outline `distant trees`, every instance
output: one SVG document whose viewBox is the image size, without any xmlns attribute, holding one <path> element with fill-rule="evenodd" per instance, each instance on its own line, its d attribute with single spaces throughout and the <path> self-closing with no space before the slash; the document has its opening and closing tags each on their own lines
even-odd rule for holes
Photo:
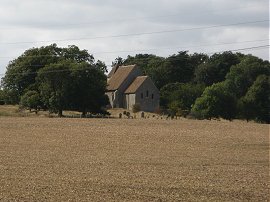
<svg viewBox="0 0 270 202">
<path fill-rule="evenodd" d="M 192 108 L 192 112 L 195 117 L 201 119 L 222 118 L 226 119 L 231 120 L 236 117 L 237 109 L 237 100 L 233 92 L 230 91 L 226 82 L 220 82 L 222 83 L 217 83 L 212 85 L 212 86 L 206 88 L 203 93 L 202 96 L 197 99 L 196 100 L 194 105 Z"/>
<path fill-rule="evenodd" d="M 140 104 L 136 103 L 132 106 L 132 112 L 134 113 L 138 113 L 141 109 Z"/>
<path fill-rule="evenodd" d="M 161 97 L 161 107 L 167 109 L 173 113 L 183 114 L 190 113 L 197 118 L 204 118 L 208 119 L 215 118 L 223 118 L 227 119 L 240 118 L 262 122 L 269 122 L 269 104 L 269 85 L 266 81 L 269 76 L 270 68 L 269 61 L 265 61 L 255 56 L 229 52 L 217 53 L 211 56 L 195 53 L 189 55 L 187 51 L 183 51 L 165 58 L 150 54 L 138 54 L 134 56 L 129 56 L 125 59 L 121 58 L 115 59 L 125 65 L 130 64 L 138 64 L 146 75 L 150 76 L 155 84 L 160 89 Z"/>
<path fill-rule="evenodd" d="M 243 57 L 240 63 L 236 65 L 232 66 L 229 72 L 226 76 L 226 79 L 230 85 L 231 90 L 235 92 L 238 98 L 239 98 L 245 95 L 249 88 L 253 83 L 259 75 L 269 75 L 270 71 L 270 68 L 269 61 L 264 61 L 261 59 L 257 57 L 250 55 L 246 55 L 248 56 Z"/>
<path fill-rule="evenodd" d="M 203 54 L 197 54 L 189 55 L 187 51 L 182 51 L 167 58 L 165 58 L 153 55 L 145 54 L 139 54 L 133 57 L 129 55 L 126 60 L 123 61 L 123 64 L 127 65 L 128 64 L 136 64 L 142 68 L 144 73 L 150 76 L 157 87 L 160 89 L 164 86 L 170 83 L 185 83 L 189 82 L 193 79 L 194 75 L 194 71 L 197 66 L 203 63 L 208 57 L 207 55 Z"/>
<path fill-rule="evenodd" d="M 264 122 L 269 123 L 270 121 L 270 91 L 269 87 L 270 85 L 270 81 L 269 76 L 263 75 L 259 75 L 253 84 L 249 89 L 245 96 L 244 96 L 239 100 L 240 116 L 240 117 L 244 118 L 248 121 L 252 119 L 257 121 L 260 122 Z"/>
<path fill-rule="evenodd" d="M 29 109 L 31 111 L 33 109 L 34 109 L 36 113 L 37 113 L 40 108 L 42 108 L 42 104 L 40 94 L 36 91 L 32 91 L 31 90 L 27 91 L 23 96 L 21 96 L 20 102 L 20 106 L 24 108 Z"/>
<path fill-rule="evenodd" d="M 70 98 L 70 108 L 77 111 L 82 112 L 82 116 L 85 116 L 87 112 L 98 113 L 104 113 L 103 107 L 107 105 L 109 102 L 108 98 L 105 94 L 107 83 L 107 78 L 103 71 L 105 71 L 103 67 L 98 66 L 91 64 L 86 63 L 82 63 L 78 65 L 73 65 L 71 69 L 70 79 L 72 80 L 70 90 L 71 93 Z"/>
<path fill-rule="evenodd" d="M 69 101 L 70 101 L 69 97 L 71 92 L 70 91 L 72 85 L 72 81 L 70 77 L 71 71 L 71 67 L 73 63 L 68 61 L 64 61 L 59 63 L 53 64 L 46 66 L 38 71 L 38 75 L 37 78 L 39 89 L 42 99 L 43 103 L 47 106 L 50 111 L 53 112 L 58 113 L 59 116 L 62 116 L 62 113 L 64 109 L 69 109 Z"/>
<path fill-rule="evenodd" d="M 199 65 L 195 70 L 194 77 L 195 75 L 194 81 L 197 83 L 202 83 L 208 86 L 212 85 L 212 84 L 220 82 L 225 80 L 226 73 L 227 74 L 230 70 L 231 66 L 234 65 L 238 64 L 240 61 L 240 56 L 242 55 L 234 54 L 231 52 L 226 52 L 219 54 L 215 54 L 210 57 L 209 58 L 206 62 Z"/>
<path fill-rule="evenodd" d="M 0 105 L 4 105 L 5 103 L 5 95 L 4 91 L 0 89 Z"/>
<path fill-rule="evenodd" d="M 55 44 L 38 48 L 30 49 L 26 51 L 19 57 L 9 63 L 5 76 L 2 80 L 2 86 L 6 95 L 6 103 L 15 104 L 21 104 L 21 106 L 30 109 L 37 109 L 39 108 L 48 109 L 52 112 L 58 113 L 59 116 L 62 116 L 62 112 L 67 109 L 72 110 L 77 110 L 83 113 L 83 117 L 87 112 L 98 113 L 103 111 L 102 107 L 106 105 L 108 101 L 105 95 L 106 85 L 106 65 L 100 61 L 94 62 L 94 57 L 85 50 L 81 50 L 76 46 L 70 46 L 67 48 L 60 48 Z"/>
<path fill-rule="evenodd" d="M 189 113 L 192 107 L 192 106 L 197 98 L 200 97 L 204 89 L 204 85 L 199 84 L 183 83 L 172 83 L 166 85 L 162 88 L 160 92 L 161 94 L 161 105 L 164 106 L 174 112 L 179 112 L 184 110 L 188 112 Z"/>
<path fill-rule="evenodd" d="M 144 74 L 150 76 L 155 84 L 160 90 L 161 96 L 160 105 L 173 114 L 190 115 L 200 119 L 222 118 L 230 120 L 234 118 L 239 118 L 261 122 L 269 122 L 269 86 L 270 66 L 269 61 L 265 61 L 255 56 L 229 52 L 218 53 L 211 56 L 201 53 L 190 54 L 186 51 L 182 51 L 167 57 L 161 57 L 151 54 L 138 54 L 134 56 L 129 56 L 125 59 L 117 56 L 112 65 L 122 65 L 137 64 L 142 70 Z M 104 106 L 108 103 L 108 99 L 105 95 L 107 66 L 100 61 L 95 62 L 94 57 L 85 50 L 81 50 L 75 45 L 65 48 L 61 48 L 54 44 L 48 46 L 26 50 L 23 54 L 8 64 L 6 73 L 1 83 L 0 98 L 0 103 L 13 104 L 18 104 L 30 110 L 46 109 L 61 116 L 64 110 L 75 110 L 81 112 L 83 117 L 88 113 L 104 113 Z"/>
</svg>

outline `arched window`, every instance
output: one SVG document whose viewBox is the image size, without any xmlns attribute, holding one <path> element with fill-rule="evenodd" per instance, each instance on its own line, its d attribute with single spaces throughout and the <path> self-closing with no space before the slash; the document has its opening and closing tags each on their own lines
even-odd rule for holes
<svg viewBox="0 0 270 202">
<path fill-rule="evenodd" d="M 143 99 L 143 93 L 141 93 L 141 99 Z"/>
<path fill-rule="evenodd" d="M 154 94 L 153 93 L 151 97 L 152 97 L 153 100 L 154 98 Z"/>
<path fill-rule="evenodd" d="M 147 89 L 146 93 L 146 97 L 150 96 L 149 95 L 149 91 Z"/>
</svg>

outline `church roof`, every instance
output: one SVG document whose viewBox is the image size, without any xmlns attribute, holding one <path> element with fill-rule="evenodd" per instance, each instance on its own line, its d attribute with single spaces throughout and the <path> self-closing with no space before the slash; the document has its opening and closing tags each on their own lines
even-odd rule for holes
<svg viewBox="0 0 270 202">
<path fill-rule="evenodd" d="M 116 72 L 119 67 L 120 66 L 114 66 L 107 76 L 109 78 L 111 78 L 115 72 Z"/>
<path fill-rule="evenodd" d="M 118 68 L 111 77 L 108 81 L 107 91 L 117 90 L 125 80 L 128 76 L 136 67 L 136 65 L 130 65 L 126 66 L 122 66 L 118 67 Z"/>
<path fill-rule="evenodd" d="M 136 78 L 126 90 L 125 93 L 135 93 L 137 90 L 143 83 L 148 77 L 149 76 L 140 76 L 136 77 Z"/>
</svg>

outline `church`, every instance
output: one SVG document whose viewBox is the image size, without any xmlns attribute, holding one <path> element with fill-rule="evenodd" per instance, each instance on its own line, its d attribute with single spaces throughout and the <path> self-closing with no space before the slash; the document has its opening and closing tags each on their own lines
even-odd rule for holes
<svg viewBox="0 0 270 202">
<path fill-rule="evenodd" d="M 111 108 L 122 108 L 126 109 L 131 110 L 135 104 L 139 106 L 141 111 L 149 112 L 153 112 L 159 109 L 159 105 L 160 97 L 159 91 L 149 76 L 144 76 L 140 68 L 136 65 L 129 65 L 127 66 L 115 66 L 108 75 L 107 82 L 107 90 L 106 94 L 109 98 Z"/>
</svg>

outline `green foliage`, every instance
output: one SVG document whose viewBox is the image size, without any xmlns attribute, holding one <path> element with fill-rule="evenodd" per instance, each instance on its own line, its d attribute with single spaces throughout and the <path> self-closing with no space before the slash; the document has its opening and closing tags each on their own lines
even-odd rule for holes
<svg viewBox="0 0 270 202">
<path fill-rule="evenodd" d="M 168 105 L 168 108 L 171 115 L 174 115 L 181 116 L 183 107 L 183 103 L 181 101 L 177 100 L 175 100 L 171 101 Z"/>
<path fill-rule="evenodd" d="M 244 57 L 243 58 L 240 63 L 232 67 L 229 73 L 227 74 L 226 79 L 228 82 L 232 91 L 236 93 L 237 97 L 239 98 L 245 95 L 249 88 L 253 83 L 259 75 L 269 75 L 270 71 L 270 66 L 269 61 L 264 61 L 254 56 L 248 55 Z"/>
<path fill-rule="evenodd" d="M 0 89 L 0 105 L 4 105 L 5 103 L 5 95 L 4 91 Z"/>
<path fill-rule="evenodd" d="M 204 54 L 197 54 L 189 55 L 187 51 L 182 51 L 167 58 L 159 57 L 154 55 L 144 54 L 139 54 L 133 57 L 129 55 L 126 60 L 122 63 L 126 65 L 129 64 L 136 64 L 143 70 L 144 74 L 150 76 L 156 86 L 160 89 L 164 86 L 170 83 L 174 83 L 178 82 L 185 83 L 190 82 L 193 78 L 194 71 L 197 66 L 205 61 L 209 57 Z"/>
<path fill-rule="evenodd" d="M 236 115 L 237 110 L 236 112 L 237 101 L 235 96 L 230 90 L 225 82 L 214 84 L 211 86 L 206 88 L 203 93 L 201 97 L 197 99 L 193 107 L 192 108 L 192 114 L 197 118 L 201 119 L 222 118 L 230 120 L 234 118 Z"/>
<path fill-rule="evenodd" d="M 104 73 L 107 73 L 108 72 L 107 67 L 105 63 L 99 60 L 98 60 L 95 65 L 95 67 Z"/>
<path fill-rule="evenodd" d="M 35 91 L 27 91 L 21 98 L 20 103 L 20 107 L 28 109 L 31 111 L 31 109 L 35 109 L 36 111 L 40 108 L 41 108 L 42 103 L 41 100 L 39 93 Z"/>
<path fill-rule="evenodd" d="M 69 104 L 68 99 L 70 91 L 71 85 L 70 68 L 75 64 L 69 61 L 64 61 L 56 64 L 52 64 L 45 67 L 39 70 L 37 80 L 39 85 L 39 89 L 42 97 L 42 100 L 46 107 L 52 112 L 57 112 L 59 116 L 62 116 L 62 111 L 69 108 Z"/>
<path fill-rule="evenodd" d="M 53 65 L 47 66 L 42 69 L 38 72 L 37 80 L 39 84 L 39 89 L 41 93 L 43 101 L 45 105 L 50 111 L 55 113 L 57 112 L 59 116 L 62 116 L 62 110 L 75 110 L 81 112 L 84 117 L 87 112 L 98 113 L 104 114 L 106 112 L 101 108 L 108 104 L 108 99 L 105 95 L 106 85 L 106 77 L 104 74 L 103 69 L 101 69 L 99 65 L 90 64 L 85 62 L 79 63 L 74 62 L 70 61 L 64 61 Z"/>
<path fill-rule="evenodd" d="M 204 89 L 204 85 L 185 83 L 172 83 L 164 86 L 161 90 L 161 105 L 166 107 L 172 110 L 173 111 L 185 110 L 190 111 L 191 108 L 195 101 L 202 93 Z"/>
<path fill-rule="evenodd" d="M 69 88 L 72 96 L 70 96 L 71 109 L 76 110 L 82 112 L 83 116 L 88 112 L 97 113 L 105 113 L 101 109 L 102 107 L 107 105 L 109 102 L 108 98 L 105 94 L 107 83 L 107 79 L 102 70 L 100 66 L 92 65 L 87 63 L 83 63 L 78 65 L 73 65 L 71 69 L 71 74 L 70 74 L 72 86 Z"/>
<path fill-rule="evenodd" d="M 231 53 L 233 52 L 225 52 L 221 54 L 215 54 L 208 59 L 205 63 L 203 63 L 196 68 L 194 81 L 197 83 L 202 83 L 208 86 L 212 85 L 212 84 L 220 82 L 225 80 L 226 75 L 229 71 L 232 65 L 238 64 L 240 61 L 239 56 L 236 54 Z"/>
<path fill-rule="evenodd" d="M 132 112 L 135 113 L 139 112 L 141 110 L 140 106 L 141 105 L 137 103 L 133 105 L 132 108 Z"/>
<path fill-rule="evenodd" d="M 240 111 L 240 115 L 241 117 L 246 119 L 247 121 L 252 119 L 261 122 L 269 123 L 270 121 L 270 101 L 269 76 L 263 75 L 259 75 L 253 84 L 249 89 L 245 96 L 240 99 L 239 103 Z"/>
<path fill-rule="evenodd" d="M 259 121 L 266 121 L 266 112 L 261 109 L 268 110 L 264 96 L 254 96 L 255 92 L 259 92 L 260 87 L 252 87 L 257 77 L 261 75 L 269 76 L 270 68 L 269 61 L 264 61 L 255 56 L 229 52 L 218 53 L 208 57 L 207 55 L 198 53 L 190 54 L 186 51 L 182 51 L 177 54 L 172 55 L 167 58 L 159 57 L 155 55 L 147 54 L 138 54 L 133 57 L 129 56 L 125 60 L 121 58 L 117 58 L 115 62 L 121 64 L 136 64 L 143 69 L 143 73 L 151 77 L 156 86 L 160 89 L 161 96 L 160 105 L 175 114 L 186 114 L 192 109 L 192 113 L 198 118 L 224 118 L 230 120 L 236 116 L 249 118 Z M 266 92 L 265 86 L 261 88 Z M 251 93 L 255 98 L 251 99 Z M 205 89 L 205 85 L 210 87 Z"/>
<path fill-rule="evenodd" d="M 3 97 L 5 104 L 12 104 L 12 105 L 20 102 L 19 101 L 18 99 L 20 98 L 17 93 L 16 91 L 8 90 L 9 89 L 4 89 L 3 92 Z"/>
<path fill-rule="evenodd" d="M 123 58 L 119 57 L 117 57 L 112 63 L 112 67 L 116 66 L 120 66 L 124 64 L 124 62 Z M 134 64 L 135 64 L 135 63 L 134 62 Z"/>
<path fill-rule="evenodd" d="M 15 104 L 20 102 L 21 106 L 30 109 L 40 106 L 45 109 L 49 109 L 51 112 L 58 113 L 59 116 L 62 116 L 62 111 L 66 109 L 69 110 L 76 110 L 81 111 L 84 116 L 87 112 L 102 113 L 106 113 L 102 107 L 108 103 L 108 99 L 105 95 L 106 83 L 106 77 L 104 73 L 107 71 L 105 63 L 98 60 L 95 64 L 94 61 L 94 57 L 85 50 L 81 50 L 76 46 L 72 45 L 67 48 L 60 48 L 55 44 L 39 48 L 33 48 L 26 51 L 19 57 L 13 61 L 11 61 L 7 68 L 5 76 L 2 81 L 2 86 L 5 93 L 5 103 Z"/>
<path fill-rule="evenodd" d="M 9 96 L 10 96 L 9 101 L 13 104 L 18 104 L 20 100 L 20 96 L 22 96 L 26 91 L 31 90 L 38 90 L 38 88 L 35 84 L 38 70 L 39 70 L 50 64 L 55 64 L 59 62 L 69 60 L 74 61 L 78 63 L 85 62 L 89 63 L 93 63 L 94 59 L 86 50 L 81 50 L 76 46 L 70 46 L 67 48 L 60 48 L 55 44 L 38 48 L 34 48 L 27 50 L 20 56 L 16 59 L 10 62 L 7 67 L 6 73 L 2 80 L 2 86 Z M 32 88 L 30 89 L 29 90 L 30 85 Z M 32 87 L 35 86 L 36 88 Z"/>
</svg>

